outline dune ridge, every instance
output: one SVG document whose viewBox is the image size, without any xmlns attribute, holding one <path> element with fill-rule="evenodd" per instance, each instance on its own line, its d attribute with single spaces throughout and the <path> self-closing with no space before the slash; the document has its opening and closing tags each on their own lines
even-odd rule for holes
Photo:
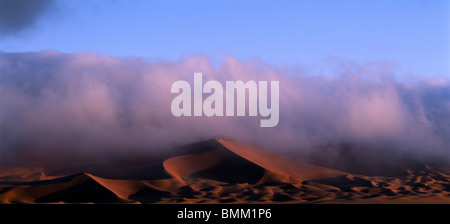
<svg viewBox="0 0 450 224">
<path fill-rule="evenodd" d="M 46 169 L 37 167 L 2 167 L 0 174 L 0 203 L 7 203 L 450 203 L 450 168 L 425 165 L 418 169 L 406 169 L 394 175 L 386 176 L 371 176 L 349 173 L 317 165 L 301 162 L 278 155 L 265 149 L 235 140 L 213 139 L 182 146 L 172 150 L 158 160 L 153 160 L 149 166 L 125 167 L 126 163 L 120 163 L 128 175 L 120 178 L 103 177 L 96 175 L 96 170 L 86 171 L 73 174 L 53 176 Z M 136 173 L 158 178 L 136 179 Z M 105 169 L 116 164 L 112 161 Z"/>
</svg>

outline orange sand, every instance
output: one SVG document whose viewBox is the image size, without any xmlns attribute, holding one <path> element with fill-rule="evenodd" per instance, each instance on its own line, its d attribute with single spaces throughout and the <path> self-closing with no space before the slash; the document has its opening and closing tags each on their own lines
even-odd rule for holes
<svg viewBox="0 0 450 224">
<path fill-rule="evenodd" d="M 52 172 L 40 167 L 4 167 L 0 169 L 0 203 L 7 203 L 450 203 L 450 183 L 449 170 L 444 167 L 432 167 L 424 165 L 421 169 L 405 169 L 396 175 L 378 176 L 359 175 L 289 159 L 257 147 L 247 145 L 241 142 L 218 139 L 191 144 L 173 150 L 168 156 L 154 159 L 147 164 L 127 168 L 125 163 L 121 165 L 125 171 L 119 178 L 98 171 L 103 177 L 95 175 L 96 171 L 91 172 L 67 173 L 67 175 L 46 175 Z M 116 171 L 118 164 L 112 163 L 108 166 L 115 166 Z"/>
</svg>

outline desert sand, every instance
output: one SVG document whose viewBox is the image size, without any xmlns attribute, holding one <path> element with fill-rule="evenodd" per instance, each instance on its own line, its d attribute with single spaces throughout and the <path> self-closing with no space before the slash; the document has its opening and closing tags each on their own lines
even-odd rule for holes
<svg viewBox="0 0 450 224">
<path fill-rule="evenodd" d="M 100 166 L 74 166 L 67 168 L 60 164 L 54 167 L 28 163 L 22 166 L 15 164 L 3 164 L 0 168 L 0 203 L 450 203 L 450 168 L 445 166 L 435 167 L 425 164 L 413 168 L 403 167 L 388 175 L 364 175 L 291 159 L 260 148 L 234 140 L 214 139 L 187 145 L 171 150 L 167 154 L 147 159 L 145 157 L 134 160 L 104 163 Z"/>
</svg>

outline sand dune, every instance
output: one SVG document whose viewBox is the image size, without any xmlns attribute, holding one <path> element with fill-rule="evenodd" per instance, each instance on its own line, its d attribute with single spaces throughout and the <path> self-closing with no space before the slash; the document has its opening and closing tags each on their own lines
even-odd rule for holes
<svg viewBox="0 0 450 224">
<path fill-rule="evenodd" d="M 245 144 L 238 141 L 230 141 L 219 139 L 217 141 L 231 151 L 245 159 L 275 173 L 281 174 L 301 180 L 315 179 L 339 176 L 345 174 L 344 172 L 310 164 L 303 163 L 285 158 L 269 152 L 261 148 L 253 147 Z"/>
<path fill-rule="evenodd" d="M 0 203 L 6 203 L 450 203 L 450 180 L 449 169 L 445 167 L 433 167 L 425 165 L 417 169 L 405 169 L 395 175 L 381 176 L 373 176 L 354 174 L 285 158 L 266 150 L 237 141 L 216 139 L 181 146 L 147 163 L 136 165 L 132 161 L 106 164 L 102 169 L 92 169 L 88 172 L 80 172 L 76 174 L 53 175 L 54 171 L 37 167 L 18 166 L 1 168 L 0 177 Z M 117 175 L 118 166 L 125 171 Z M 113 166 L 110 174 L 104 171 Z"/>
</svg>

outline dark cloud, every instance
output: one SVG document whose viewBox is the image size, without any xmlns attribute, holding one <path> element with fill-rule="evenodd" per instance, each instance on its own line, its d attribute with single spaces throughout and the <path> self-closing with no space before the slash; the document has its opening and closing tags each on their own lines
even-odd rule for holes
<svg viewBox="0 0 450 224">
<path fill-rule="evenodd" d="M 274 150 L 303 152 L 312 151 L 327 145 L 350 143 L 379 154 L 383 151 L 411 155 L 417 158 L 436 157 L 449 159 L 450 135 L 450 83 L 448 78 L 436 78 L 414 83 L 402 83 L 391 77 L 395 72 L 388 63 L 375 63 L 367 64 L 343 63 L 330 73 L 334 73 L 334 77 L 312 77 L 301 71 L 292 76 L 282 69 L 272 67 L 259 61 L 244 63 L 232 57 L 226 57 L 218 68 L 210 63 L 206 57 L 189 57 L 174 63 L 160 62 L 148 63 L 138 59 L 121 59 L 88 53 L 66 54 L 55 52 L 40 52 L 36 53 L 0 53 L 0 65 L 2 69 L 0 81 L 0 153 L 37 152 L 42 155 L 65 153 L 89 155 L 107 155 L 119 152 L 154 151 L 204 139 L 225 136 L 255 142 L 267 148 Z M 170 93 L 170 86 L 177 80 L 185 80 L 192 83 L 194 72 L 203 72 L 203 80 L 217 80 L 222 83 L 228 80 L 278 80 L 280 84 L 280 122 L 275 128 L 260 128 L 260 117 L 174 117 L 170 110 L 171 102 L 176 95 Z M 298 70 L 308 71 L 307 67 Z"/>
<path fill-rule="evenodd" d="M 13 35 L 29 28 L 33 27 L 51 8 L 55 4 L 55 0 L 0 0 L 0 32 L 2 36 Z"/>
</svg>

